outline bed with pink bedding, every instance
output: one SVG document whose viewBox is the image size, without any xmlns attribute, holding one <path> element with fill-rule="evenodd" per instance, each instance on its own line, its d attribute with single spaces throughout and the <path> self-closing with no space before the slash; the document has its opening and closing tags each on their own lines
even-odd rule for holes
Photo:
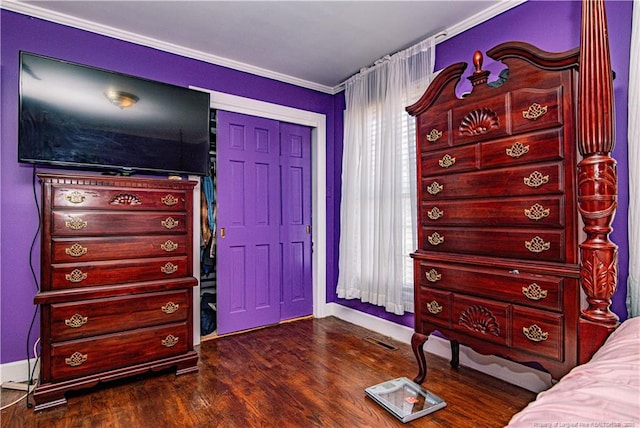
<svg viewBox="0 0 640 428">
<path fill-rule="evenodd" d="M 640 427 L 640 316 L 626 320 L 612 333 L 601 348 L 597 351 L 589 362 L 576 367 L 548 390 L 539 393 L 536 399 L 512 418 L 507 427 L 511 428 L 528 427 L 536 428 L 547 427 Z"/>
</svg>

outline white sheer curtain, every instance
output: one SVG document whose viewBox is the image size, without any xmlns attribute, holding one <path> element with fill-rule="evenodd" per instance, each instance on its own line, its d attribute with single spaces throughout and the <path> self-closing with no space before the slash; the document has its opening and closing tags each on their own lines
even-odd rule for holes
<svg viewBox="0 0 640 428">
<path fill-rule="evenodd" d="M 629 203 L 628 221 L 629 239 L 629 275 L 627 285 L 627 306 L 630 317 L 640 316 L 640 188 L 640 76 L 638 72 L 640 68 L 640 0 L 635 0 L 633 6 L 632 36 L 631 44 L 628 103 L 628 137 Z"/>
<path fill-rule="evenodd" d="M 405 112 L 405 107 L 415 102 L 426 88 L 433 73 L 435 44 L 432 37 L 402 52 L 381 59 L 372 67 L 362 71 L 348 80 L 345 88 L 346 106 L 344 122 L 344 145 L 342 169 L 341 231 L 339 249 L 339 270 L 337 294 L 340 298 L 355 299 L 385 307 L 386 311 L 400 315 L 407 311 L 413 312 L 413 277 L 410 253 L 416 249 L 415 242 L 416 221 L 415 120 Z"/>
</svg>

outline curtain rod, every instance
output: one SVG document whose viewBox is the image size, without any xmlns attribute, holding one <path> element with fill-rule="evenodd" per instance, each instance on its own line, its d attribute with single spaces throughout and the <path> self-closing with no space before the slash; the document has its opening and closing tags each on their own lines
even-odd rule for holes
<svg viewBox="0 0 640 428">
<path fill-rule="evenodd" d="M 370 71 L 375 68 L 388 59 L 392 56 L 400 53 L 405 52 L 426 41 L 432 39 L 435 41 L 440 38 L 444 38 L 448 35 L 446 30 L 438 33 L 433 36 L 426 38 L 419 42 L 411 46 L 400 51 L 398 51 L 392 54 L 388 54 L 378 59 L 370 66 L 361 68 L 359 72 L 353 74 L 336 86 L 335 89 L 343 88 L 347 82 L 355 76 L 359 74 L 364 73 Z"/>
</svg>

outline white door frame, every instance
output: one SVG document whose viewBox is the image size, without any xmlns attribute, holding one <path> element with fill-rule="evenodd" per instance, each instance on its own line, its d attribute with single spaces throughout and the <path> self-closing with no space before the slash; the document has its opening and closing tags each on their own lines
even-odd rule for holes
<svg viewBox="0 0 640 428">
<path fill-rule="evenodd" d="M 326 290 L 327 243 L 326 232 L 326 115 L 271 103 L 200 88 L 192 87 L 210 94 L 211 108 L 255 116 L 311 127 L 312 199 L 312 250 L 313 314 L 314 318 L 322 318 L 327 316 Z M 198 287 L 198 292 L 194 293 L 194 344 L 200 344 L 200 295 Z M 198 225 L 200 212 L 199 189 L 198 185 L 194 199 L 194 224 Z M 199 227 L 194 227 L 194 254 L 199 254 L 200 250 Z M 194 272 L 200 272 L 200 262 L 199 257 L 194 257 Z"/>
</svg>

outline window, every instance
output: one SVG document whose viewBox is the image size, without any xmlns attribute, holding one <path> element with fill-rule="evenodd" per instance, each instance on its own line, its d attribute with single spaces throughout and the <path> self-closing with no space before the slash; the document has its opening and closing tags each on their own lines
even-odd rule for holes
<svg viewBox="0 0 640 428">
<path fill-rule="evenodd" d="M 337 292 L 340 298 L 358 298 L 362 301 L 385 307 L 387 311 L 400 315 L 407 311 L 413 311 L 413 264 L 409 254 L 416 249 L 417 209 L 416 195 L 415 119 L 405 112 L 405 107 L 415 102 L 426 88 L 433 68 L 433 40 L 427 40 L 407 50 L 381 60 L 375 66 L 356 75 L 346 83 L 346 103 L 342 181 L 341 226 L 338 285 Z"/>
</svg>

